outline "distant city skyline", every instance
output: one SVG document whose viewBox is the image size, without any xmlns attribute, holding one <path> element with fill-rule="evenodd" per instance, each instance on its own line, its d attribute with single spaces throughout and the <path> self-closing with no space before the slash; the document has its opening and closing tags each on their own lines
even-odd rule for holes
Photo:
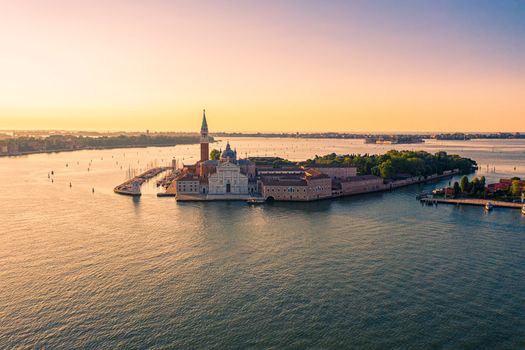
<svg viewBox="0 0 525 350">
<path fill-rule="evenodd" d="M 41 129 L 121 131 L 194 131 L 199 127 L 198 116 L 205 107 L 216 131 L 233 132 L 514 132 L 525 131 L 525 2 L 512 0 L 496 1 L 353 1 L 172 1 L 105 1 L 21 0 L 0 3 L 0 44 L 3 48 L 0 63 L 0 129 Z"/>
</svg>

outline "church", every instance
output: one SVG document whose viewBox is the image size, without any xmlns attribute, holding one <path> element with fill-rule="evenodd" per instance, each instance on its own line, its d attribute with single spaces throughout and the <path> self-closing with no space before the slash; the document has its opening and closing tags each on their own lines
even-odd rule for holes
<svg viewBox="0 0 525 350">
<path fill-rule="evenodd" d="M 209 145 L 208 126 L 204 109 L 200 135 L 200 159 L 196 164 L 188 166 L 184 166 L 179 176 L 175 179 L 174 183 L 178 199 L 212 200 L 229 199 L 247 199 L 257 192 L 256 170 L 255 165 L 251 163 L 248 159 L 238 159 L 236 150 L 232 149 L 228 141 L 224 151 L 221 152 L 219 160 L 209 160 Z"/>
</svg>

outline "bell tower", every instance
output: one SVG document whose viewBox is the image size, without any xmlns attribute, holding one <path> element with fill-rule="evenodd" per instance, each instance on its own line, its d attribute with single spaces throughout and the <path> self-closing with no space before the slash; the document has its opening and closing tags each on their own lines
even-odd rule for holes
<svg viewBox="0 0 525 350">
<path fill-rule="evenodd" d="M 201 162 L 209 160 L 209 144 L 208 129 L 205 112 L 205 109 L 203 109 L 203 116 L 201 128 L 200 133 L 200 149 L 201 153 L 200 158 Z"/>
</svg>

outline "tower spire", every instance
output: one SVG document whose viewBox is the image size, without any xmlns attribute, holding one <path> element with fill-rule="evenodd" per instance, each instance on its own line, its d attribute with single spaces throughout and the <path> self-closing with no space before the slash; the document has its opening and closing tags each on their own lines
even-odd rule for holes
<svg viewBox="0 0 525 350">
<path fill-rule="evenodd" d="M 207 122 L 206 118 L 205 109 L 203 109 L 203 118 L 202 120 L 201 131 L 205 130 L 207 131 L 208 129 Z"/>
</svg>

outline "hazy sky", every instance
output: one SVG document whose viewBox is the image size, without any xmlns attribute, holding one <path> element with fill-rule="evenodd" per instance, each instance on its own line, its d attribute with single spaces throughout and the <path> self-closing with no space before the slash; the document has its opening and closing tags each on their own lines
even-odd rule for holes
<svg viewBox="0 0 525 350">
<path fill-rule="evenodd" d="M 210 1 L 126 0 L 55 1 L 49 0 L 0 0 L 0 129 L 17 128 L 131 130 L 141 129 L 194 131 L 200 127 L 201 108 L 206 108 L 211 131 L 525 131 L 525 0 L 382 0 L 343 1 L 313 0 Z"/>
</svg>

